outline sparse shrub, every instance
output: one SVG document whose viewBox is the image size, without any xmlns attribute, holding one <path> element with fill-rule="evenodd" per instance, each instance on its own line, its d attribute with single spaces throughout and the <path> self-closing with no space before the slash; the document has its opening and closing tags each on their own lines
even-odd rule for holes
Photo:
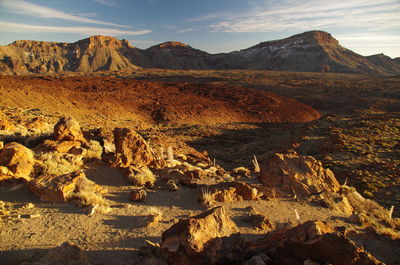
<svg viewBox="0 0 400 265">
<path fill-rule="evenodd" d="M 147 168 L 142 168 L 138 169 L 133 167 L 129 167 L 128 170 L 127 178 L 130 183 L 137 186 L 154 186 L 156 179 L 153 173 Z"/>
<path fill-rule="evenodd" d="M 256 156 L 254 154 L 253 160 L 252 158 L 252 162 L 254 166 L 254 172 L 259 173 L 261 170 Z"/>
<path fill-rule="evenodd" d="M 202 188 L 201 191 L 201 195 L 199 199 L 201 205 L 207 208 L 211 208 L 212 207 L 214 203 L 214 199 L 213 194 L 208 188 Z"/>
<path fill-rule="evenodd" d="M 158 224 L 162 219 L 163 215 L 162 211 L 158 208 L 154 207 L 150 207 L 148 210 L 148 214 L 149 216 L 146 220 L 146 226 L 148 227 L 152 227 Z"/>
<path fill-rule="evenodd" d="M 69 199 L 73 200 L 82 206 L 91 206 L 98 212 L 102 213 L 106 213 L 110 212 L 110 205 L 109 201 L 105 199 L 102 195 L 107 192 L 103 188 L 92 181 L 86 178 L 84 178 L 77 183 L 75 191 L 71 195 Z"/>
<path fill-rule="evenodd" d="M 99 142 L 94 140 L 90 140 L 86 145 L 85 147 L 87 150 L 86 155 L 85 153 L 85 158 L 90 159 L 101 159 L 103 151 L 103 149 Z"/>
<path fill-rule="evenodd" d="M 36 169 L 36 174 L 44 174 L 42 173 L 48 174 L 61 175 L 70 173 L 81 169 L 83 165 L 83 160 L 82 162 L 83 157 L 78 155 L 79 156 L 69 154 L 54 152 L 49 152 L 45 153 L 40 153 L 36 158 L 39 163 Z"/>
</svg>

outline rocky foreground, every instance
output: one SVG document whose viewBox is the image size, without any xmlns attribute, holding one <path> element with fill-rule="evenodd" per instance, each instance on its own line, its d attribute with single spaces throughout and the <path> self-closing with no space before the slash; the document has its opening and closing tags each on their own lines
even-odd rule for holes
<svg viewBox="0 0 400 265">
<path fill-rule="evenodd" d="M 20 120 L 10 119 L 6 112 L 1 115 L 0 169 L 1 193 L 11 195 L 13 199 L 0 203 L 1 232 L 3 251 L 18 251 L 24 243 L 10 245 L 4 239 L 14 242 L 12 236 L 19 237 L 18 227 L 29 227 L 35 239 L 35 229 L 40 229 L 40 224 L 50 222 L 46 213 L 34 214 L 35 204 L 26 201 L 22 205 L 13 200 L 26 188 L 42 201 L 57 205 L 66 203 L 79 210 L 74 220 L 91 223 L 94 219 L 100 227 L 102 218 L 120 212 L 119 206 L 129 203 L 115 204 L 114 198 L 105 185 L 94 181 L 93 172 L 118 172 L 113 181 L 114 190 L 120 185 L 127 187 L 122 191 L 136 210 L 142 209 L 157 196 L 169 202 L 169 208 L 153 207 L 145 213 L 132 210 L 126 217 L 137 217 L 127 224 L 142 230 L 141 247 L 131 251 L 130 260 L 117 261 L 121 264 L 325 264 L 394 264 L 400 261 L 395 253 L 399 253 L 400 219 L 392 216 L 394 208 L 386 209 L 372 200 L 364 198 L 355 189 L 337 181 L 333 172 L 311 156 L 302 156 L 292 150 L 272 154 L 260 163 L 253 157 L 254 168 L 239 167 L 229 171 L 220 166 L 205 153 L 178 153 L 170 146 L 149 142 L 137 132 L 128 128 L 114 128 L 112 137 L 102 135 L 100 129 L 82 130 L 80 124 L 71 117 L 62 117 L 55 121 L 20 116 Z M 0 255 L 0 259 L 12 264 L 116 264 L 94 258 L 89 252 L 95 243 L 99 252 L 113 246 L 86 239 L 80 242 L 74 239 L 65 242 L 54 248 L 25 256 Z M 308 211 L 324 212 L 323 220 L 307 220 Z M 259 206 L 274 203 L 279 207 L 268 213 Z M 128 243 L 140 234 L 116 235 Z M 188 202 L 192 210 L 184 213 L 176 207 Z M 292 216 L 277 222 L 276 215 Z M 66 230 L 53 233 L 63 239 Z M 37 228 L 30 226 L 27 219 L 37 223 Z M 381 249 L 391 249 L 391 255 Z M 91 231 L 80 231 L 88 234 L 89 239 Z M 46 230 L 54 230 L 52 225 Z M 153 238 L 145 237 L 151 233 Z"/>
</svg>

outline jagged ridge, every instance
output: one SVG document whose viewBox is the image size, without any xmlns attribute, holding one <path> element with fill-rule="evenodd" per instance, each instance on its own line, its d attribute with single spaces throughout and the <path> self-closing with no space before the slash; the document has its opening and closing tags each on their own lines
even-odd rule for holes
<svg viewBox="0 0 400 265">
<path fill-rule="evenodd" d="M 78 72 L 133 70 L 139 68 L 194 69 L 243 69 L 297 71 L 381 74 L 400 74 L 400 58 L 393 59 L 383 55 L 377 55 L 365 57 L 343 47 L 329 33 L 321 31 L 310 31 L 280 40 L 262 42 L 249 48 L 228 53 L 212 54 L 199 50 L 181 42 L 169 41 L 151 47 L 145 50 L 139 49 L 131 45 L 127 40 L 97 35 L 72 43 L 64 43 L 33 41 L 17 41 L 7 46 L 0 47 L 0 72 L 4 74 L 56 73 L 67 71 Z"/>
</svg>

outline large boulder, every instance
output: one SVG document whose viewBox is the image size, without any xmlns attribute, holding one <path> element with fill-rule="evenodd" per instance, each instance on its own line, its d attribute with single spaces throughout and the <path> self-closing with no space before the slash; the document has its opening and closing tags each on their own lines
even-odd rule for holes
<svg viewBox="0 0 400 265">
<path fill-rule="evenodd" d="M 282 193 L 294 191 L 297 195 L 307 195 L 320 193 L 326 190 L 334 193 L 340 191 L 340 185 L 331 170 L 323 168 L 322 163 L 311 156 L 300 156 L 295 151 L 291 151 L 285 154 L 276 153 L 269 157 L 262 166 L 259 178 L 263 185 L 267 187 L 273 188 Z"/>
<path fill-rule="evenodd" d="M 43 201 L 54 202 L 66 202 L 71 196 L 75 190 L 77 183 L 85 178 L 85 173 L 78 171 L 67 174 L 61 175 L 44 174 L 34 179 L 29 183 L 29 187 L 31 191 Z"/>
<path fill-rule="evenodd" d="M 155 161 L 155 158 L 149 147 L 148 143 L 143 139 L 143 137 L 136 132 L 127 128 L 114 128 L 114 140 L 116 151 L 116 156 L 117 160 L 114 166 L 124 167 L 128 167 L 132 165 L 138 168 L 145 167 L 151 164 Z"/>
<path fill-rule="evenodd" d="M 182 219 L 162 234 L 162 242 L 161 244 L 162 252 L 166 260 L 172 264 L 179 264 L 183 265 L 190 264 L 214 264 L 218 254 L 222 249 L 224 245 L 224 240 L 232 234 L 238 232 L 238 229 L 235 223 L 231 220 L 222 207 L 217 207 L 193 217 L 186 219 Z"/>
<path fill-rule="evenodd" d="M 28 148 L 16 142 L 12 142 L 5 145 L 0 154 L 0 168 L 1 166 L 0 175 L 0 179 L 13 178 L 21 178 L 29 181 L 31 172 L 32 172 L 35 161 L 33 152 Z"/>
<path fill-rule="evenodd" d="M 62 117 L 55 126 L 54 129 L 54 136 L 55 140 L 60 141 L 77 141 L 86 142 L 82 132 L 81 129 L 80 125 L 77 121 L 72 118 L 68 117 Z"/>
<path fill-rule="evenodd" d="M 338 233 L 327 223 L 320 221 L 309 221 L 290 229 L 283 229 L 274 233 L 267 234 L 262 241 L 253 242 L 248 245 L 248 250 L 254 253 L 264 252 L 268 254 L 273 264 L 292 265 L 303 265 L 305 260 L 310 260 L 318 262 L 318 264 L 349 265 L 354 265 L 369 264 L 374 265 L 382 263 L 362 248 L 356 246 L 354 242 L 347 238 L 342 234 Z"/>
<path fill-rule="evenodd" d="M 60 153 L 68 153 L 71 149 L 76 148 L 80 148 L 81 146 L 81 142 L 77 141 L 58 141 L 50 140 L 46 140 L 42 143 L 41 147 L 45 148 L 46 150 L 59 152 Z"/>
<path fill-rule="evenodd" d="M 15 127 L 14 126 L 11 122 L 7 117 L 8 116 L 4 115 L 1 111 L 0 113 L 0 130 L 11 130 Z"/>
</svg>

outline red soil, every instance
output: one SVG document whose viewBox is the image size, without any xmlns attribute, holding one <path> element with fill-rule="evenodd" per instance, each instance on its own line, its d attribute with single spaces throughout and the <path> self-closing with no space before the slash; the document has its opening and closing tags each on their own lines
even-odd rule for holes
<svg viewBox="0 0 400 265">
<path fill-rule="evenodd" d="M 12 107 L 40 108 L 46 111 L 56 111 L 77 117 L 82 121 L 104 127 L 112 121 L 116 122 L 133 121 L 141 124 L 140 128 L 157 123 L 188 124 L 211 124 L 237 122 L 305 122 L 320 118 L 319 112 L 309 106 L 292 99 L 280 96 L 270 92 L 258 91 L 254 89 L 205 83 L 201 84 L 185 83 L 162 83 L 110 77 L 95 77 L 91 76 L 65 77 L 0 76 L 0 104 Z"/>
</svg>

